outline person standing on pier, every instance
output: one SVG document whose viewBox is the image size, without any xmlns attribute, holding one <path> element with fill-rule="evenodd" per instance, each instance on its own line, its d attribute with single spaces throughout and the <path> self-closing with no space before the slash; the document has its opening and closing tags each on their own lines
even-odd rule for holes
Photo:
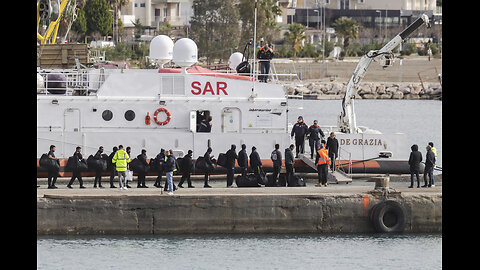
<svg viewBox="0 0 480 270">
<path fill-rule="evenodd" d="M 241 169 L 241 173 L 243 177 L 244 176 L 247 174 L 248 168 L 248 156 L 246 150 L 246 145 L 244 144 L 241 145 L 242 149 L 238 154 L 238 164 Z"/>
<path fill-rule="evenodd" d="M 261 160 L 255 146 L 252 146 L 252 151 L 249 157 L 250 157 L 250 165 L 254 174 L 258 176 L 259 176 L 261 171 L 262 171 L 262 167 L 261 169 L 262 164 Z"/>
<path fill-rule="evenodd" d="M 326 148 L 328 151 L 329 156 L 331 160 L 331 161 L 330 167 L 333 172 L 335 170 L 336 158 L 338 158 L 339 154 L 339 143 L 337 139 L 336 138 L 336 134 L 333 132 L 331 132 L 330 135 L 327 140 L 326 144 Z"/>
<path fill-rule="evenodd" d="M 55 185 L 58 175 L 58 171 L 56 170 L 52 170 L 51 167 L 48 171 L 48 179 L 47 181 L 48 185 L 48 189 L 56 189 L 57 187 Z M 55 145 L 51 145 L 48 154 L 47 154 L 50 159 L 57 161 L 59 159 L 57 158 L 56 158 L 54 153 L 56 149 Z"/>
<path fill-rule="evenodd" d="M 113 163 L 112 161 L 115 154 L 118 150 L 119 149 L 115 146 L 114 145 L 112 153 L 109 155 L 108 160 L 108 164 L 107 168 L 110 172 L 110 188 L 116 188 L 116 187 L 113 182 L 115 176 L 116 168 Z"/>
<path fill-rule="evenodd" d="M 273 173 L 272 177 L 273 181 L 273 186 L 276 186 L 277 184 L 278 176 L 279 176 L 282 165 L 282 156 L 280 151 L 279 150 L 279 144 L 275 144 L 275 150 L 273 150 L 271 154 L 271 158 L 273 165 Z"/>
<path fill-rule="evenodd" d="M 130 163 L 130 158 L 123 148 L 123 145 L 119 145 L 118 149 L 112 159 L 112 163 L 115 163 L 118 176 L 119 180 L 119 188 L 122 189 L 127 189 L 126 175 L 126 171 L 128 166 L 129 161 Z"/>
<path fill-rule="evenodd" d="M 303 121 L 303 117 L 299 116 L 297 121 L 294 125 L 291 132 L 291 136 L 292 140 L 295 134 L 295 136 L 296 158 L 298 158 L 298 154 L 300 153 L 304 154 L 304 145 L 305 135 L 306 135 L 308 131 L 308 127 Z"/>
<path fill-rule="evenodd" d="M 194 188 L 194 186 L 193 186 L 190 178 L 193 165 L 192 158 L 193 152 L 192 150 L 188 150 L 188 152 L 183 158 L 183 162 L 182 160 L 183 166 L 181 166 L 182 170 L 182 176 L 180 182 L 178 186 L 179 188 L 183 188 L 183 186 L 182 186 L 185 180 L 186 180 L 188 184 L 188 188 Z"/>
<path fill-rule="evenodd" d="M 227 179 L 227 188 L 231 188 L 234 187 L 233 184 L 234 176 L 235 164 L 235 160 L 239 158 L 238 157 L 235 151 L 236 149 L 236 145 L 232 144 L 230 149 L 226 152 L 226 159 Z"/>
<path fill-rule="evenodd" d="M 101 186 L 101 182 L 102 170 L 100 166 L 96 168 L 95 173 L 94 186 L 92 187 L 96 188 L 97 187 L 97 183 L 98 181 L 98 186 L 99 188 L 103 188 L 102 184 Z M 100 146 L 96 153 L 93 157 L 95 160 L 99 160 L 102 159 L 102 154 L 104 150 L 103 146 Z"/>
<path fill-rule="evenodd" d="M 426 157 L 424 173 L 424 183 L 425 183 L 423 187 L 431 187 L 433 183 L 432 181 L 433 175 L 433 167 L 435 163 L 435 156 L 431 149 L 431 145 L 427 145 L 426 150 L 427 150 Z M 429 177 L 429 181 L 427 184 L 427 175 Z"/>
<path fill-rule="evenodd" d="M 436 163 L 435 165 L 437 158 L 437 151 L 435 147 L 434 146 L 433 142 L 429 142 L 428 144 L 431 148 L 431 150 L 434 154 L 435 161 L 433 165 L 433 169 L 435 169 Z M 433 171 L 431 176 L 432 178 L 432 182 L 431 186 L 434 187 L 435 187 L 434 182 L 434 176 Z"/>
<path fill-rule="evenodd" d="M 126 152 L 130 158 L 131 155 L 131 148 L 132 147 L 128 146 L 126 148 Z M 128 183 L 129 180 L 126 180 L 126 188 L 131 188 Z M 129 168 L 126 169 L 129 170 Z M 133 173 L 132 174 L 133 176 Z"/>
<path fill-rule="evenodd" d="M 286 174 L 287 172 L 286 179 L 287 183 L 290 183 L 291 179 L 294 175 L 294 171 L 293 167 L 294 163 L 294 157 L 293 152 L 292 152 L 295 146 L 292 144 L 289 146 L 290 147 L 285 149 L 285 160 Z"/>
<path fill-rule="evenodd" d="M 161 184 L 162 177 L 164 170 L 164 164 L 166 160 L 165 151 L 163 148 L 161 148 L 160 153 L 157 154 L 155 161 L 156 161 L 157 169 L 157 176 L 154 186 L 158 188 L 163 188 L 163 186 Z"/>
<path fill-rule="evenodd" d="M 137 156 L 137 158 L 140 162 L 140 164 L 146 169 L 142 170 L 139 170 L 138 173 L 137 188 L 148 188 L 145 183 L 146 171 L 148 167 L 146 151 L 147 150 L 143 149 L 141 150 L 141 154 Z"/>
<path fill-rule="evenodd" d="M 167 153 L 167 160 L 165 164 L 165 169 L 166 177 L 168 184 L 168 195 L 173 195 L 174 188 L 173 185 L 173 172 L 176 168 L 176 162 L 173 154 L 173 150 L 168 150 Z"/>
<path fill-rule="evenodd" d="M 323 132 L 319 126 L 318 125 L 318 121 L 314 119 L 313 125 L 311 125 L 308 129 L 307 133 L 307 137 L 309 140 L 309 144 L 311 151 L 311 157 L 309 158 L 313 159 L 313 156 L 315 152 L 315 149 L 317 149 L 321 138 L 322 140 L 325 136 Z"/>
<path fill-rule="evenodd" d="M 319 187 L 321 187 L 323 184 L 326 188 L 328 186 L 327 182 L 328 172 L 328 164 L 330 164 L 329 156 L 328 154 L 328 150 L 324 148 L 324 144 L 320 144 L 316 155 L 316 159 L 315 163 L 317 164 L 318 182 L 319 183 L 314 186 Z"/>
<path fill-rule="evenodd" d="M 414 184 L 414 175 L 416 176 L 417 182 L 417 188 L 421 187 L 420 186 L 420 176 L 419 178 L 420 165 L 422 158 L 421 152 L 418 151 L 418 145 L 415 144 L 411 146 L 411 151 L 408 163 L 410 167 L 411 185 L 407 188 L 413 188 Z"/>
<path fill-rule="evenodd" d="M 80 188 L 86 188 L 83 186 L 83 182 L 81 172 L 77 165 L 72 171 L 72 175 L 71 179 L 67 185 L 67 187 L 71 189 L 72 188 L 71 186 L 76 178 L 78 180 L 80 184 Z M 76 149 L 75 153 L 73 155 L 74 158 L 76 163 L 78 164 L 83 158 L 83 156 L 81 154 L 81 147 L 77 146 Z"/>
<path fill-rule="evenodd" d="M 212 148 L 208 147 L 208 148 L 205 154 L 204 153 L 204 158 L 207 165 L 207 167 L 214 167 L 212 160 L 211 160 L 213 156 L 211 155 L 212 151 Z M 212 188 L 209 184 L 209 171 L 205 172 L 204 188 Z"/>
</svg>

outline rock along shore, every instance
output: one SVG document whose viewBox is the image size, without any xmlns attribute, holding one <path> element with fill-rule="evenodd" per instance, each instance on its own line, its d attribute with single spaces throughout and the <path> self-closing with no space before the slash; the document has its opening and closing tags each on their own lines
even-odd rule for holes
<svg viewBox="0 0 480 270">
<path fill-rule="evenodd" d="M 400 83 L 392 82 L 364 82 L 359 85 L 355 99 L 395 99 L 416 100 L 420 99 L 431 100 L 442 100 L 442 88 L 440 83 L 423 83 L 423 85 L 418 82 L 404 82 Z M 286 94 L 291 95 L 302 95 L 306 99 L 342 99 L 346 91 L 347 83 L 349 82 L 341 82 L 335 81 L 331 82 L 313 81 L 304 81 L 304 82 L 289 84 L 285 85 Z"/>
</svg>

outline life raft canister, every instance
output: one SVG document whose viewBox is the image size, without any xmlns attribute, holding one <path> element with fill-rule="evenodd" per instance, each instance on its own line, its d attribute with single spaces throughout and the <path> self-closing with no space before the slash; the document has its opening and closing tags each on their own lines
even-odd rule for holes
<svg viewBox="0 0 480 270">
<path fill-rule="evenodd" d="M 150 125 L 151 123 L 151 117 L 149 116 L 149 112 L 147 112 L 147 115 L 145 117 L 145 123 L 146 125 Z"/>
<path fill-rule="evenodd" d="M 171 119 L 171 115 L 169 111 L 165 108 L 160 108 L 156 110 L 154 114 L 154 120 L 157 124 L 161 126 L 165 125 L 169 123 Z M 166 116 L 167 116 L 165 121 L 159 121 L 157 117 L 159 113 L 160 112 L 165 112 Z"/>
</svg>

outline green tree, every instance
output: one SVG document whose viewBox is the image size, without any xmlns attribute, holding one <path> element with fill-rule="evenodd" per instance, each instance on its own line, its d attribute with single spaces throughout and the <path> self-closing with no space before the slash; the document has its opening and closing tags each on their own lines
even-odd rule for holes
<svg viewBox="0 0 480 270">
<path fill-rule="evenodd" d="M 348 50 L 350 42 L 350 39 L 358 39 L 358 34 L 360 26 L 356 21 L 350 18 L 346 17 L 340 17 L 342 18 L 337 19 L 332 25 L 336 32 L 344 38 L 344 42 L 343 44 L 345 53 L 348 57 Z"/>
<path fill-rule="evenodd" d="M 257 0 L 257 37 L 264 37 L 268 43 L 269 42 L 272 41 L 275 35 L 278 31 L 278 26 L 276 21 L 276 17 L 282 14 L 280 7 L 275 3 L 278 1 L 270 0 Z M 242 39 L 245 40 L 254 36 L 254 26 L 255 14 L 254 10 L 255 6 L 255 0 L 239 0 L 237 8 L 239 12 L 240 18 L 242 22 Z"/>
<path fill-rule="evenodd" d="M 106 34 L 112 33 L 112 27 L 113 17 L 110 11 L 109 12 L 110 7 L 106 0 L 90 0 L 86 2 L 84 9 L 87 25 L 87 36 L 94 32 L 98 32 L 103 35 L 108 35 Z"/>
<path fill-rule="evenodd" d="M 194 0 L 192 6 L 194 13 L 190 21 L 191 27 L 190 36 L 196 42 L 199 51 L 198 53 L 199 57 L 207 57 L 207 63 L 210 63 L 212 59 L 218 58 L 223 59 L 227 59 L 234 48 L 238 47 L 240 29 L 238 23 L 239 18 L 238 11 L 234 4 L 235 0 Z"/>
<path fill-rule="evenodd" d="M 301 47 L 302 42 L 305 38 L 305 32 L 306 28 L 302 25 L 297 23 L 293 23 L 288 26 L 288 31 L 284 35 L 286 39 L 287 42 L 291 44 L 294 51 L 294 53 L 293 57 L 296 57 L 296 54 L 301 50 L 302 46 Z"/>
<path fill-rule="evenodd" d="M 83 9 L 78 9 L 77 13 L 77 17 L 75 21 L 72 24 L 71 30 L 75 32 L 79 37 L 79 40 L 83 40 L 85 37 L 87 30 L 87 21 L 85 15 L 85 13 Z"/>
</svg>

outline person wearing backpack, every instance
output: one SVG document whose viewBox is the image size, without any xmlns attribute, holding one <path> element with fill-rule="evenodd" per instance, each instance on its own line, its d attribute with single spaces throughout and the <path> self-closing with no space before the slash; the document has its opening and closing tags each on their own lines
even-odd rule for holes
<svg viewBox="0 0 480 270">
<path fill-rule="evenodd" d="M 192 150 L 188 150 L 188 153 L 183 157 L 182 176 L 180 181 L 178 185 L 179 188 L 183 188 L 183 186 L 182 186 L 185 180 L 186 180 L 188 184 L 188 188 L 194 188 L 194 186 L 193 186 L 190 178 L 193 165 L 192 160 L 193 152 Z"/>
<path fill-rule="evenodd" d="M 272 151 L 271 155 L 271 159 L 273 163 L 273 182 L 274 186 L 276 186 L 278 177 L 279 176 L 282 164 L 282 156 L 280 151 L 278 150 L 280 146 L 278 145 L 280 144 L 275 144 L 275 150 Z"/>
<path fill-rule="evenodd" d="M 72 171 L 72 176 L 68 184 L 67 183 L 67 187 L 71 189 L 72 188 L 71 186 L 76 178 L 77 179 L 79 180 L 81 190 L 82 189 L 84 189 L 82 177 L 80 169 L 79 170 L 77 165 Z M 76 150 L 73 155 L 74 158 L 76 163 L 78 164 L 83 158 L 83 156 L 81 154 L 81 147 L 78 146 L 77 145 Z"/>
<path fill-rule="evenodd" d="M 226 159 L 227 179 L 227 188 L 231 188 L 234 187 L 233 184 L 234 176 L 235 164 L 235 160 L 238 159 L 237 153 L 235 152 L 236 148 L 236 145 L 232 144 L 230 149 L 226 152 Z"/>
<path fill-rule="evenodd" d="M 294 175 L 293 167 L 294 161 L 294 157 L 293 150 L 295 146 L 292 144 L 289 146 L 290 147 L 285 149 L 285 158 L 286 174 L 287 172 L 286 179 L 287 183 L 290 183 L 291 179 Z"/>
<path fill-rule="evenodd" d="M 56 189 L 57 187 L 55 185 L 58 175 L 58 171 L 50 169 L 48 169 L 48 179 L 47 181 L 48 185 L 48 189 Z M 48 155 L 48 158 L 56 161 L 59 159 L 57 158 L 56 158 L 54 153 L 56 149 L 55 145 L 51 145 L 50 148 L 50 150 L 47 155 Z"/>
</svg>

